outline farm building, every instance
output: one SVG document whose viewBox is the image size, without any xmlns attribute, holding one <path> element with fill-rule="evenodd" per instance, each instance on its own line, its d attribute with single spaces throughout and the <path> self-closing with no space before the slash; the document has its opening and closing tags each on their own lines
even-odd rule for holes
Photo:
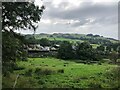
<svg viewBox="0 0 120 90">
<path fill-rule="evenodd" d="M 28 56 L 31 57 L 43 57 L 52 56 L 56 56 L 57 55 L 57 51 L 59 47 L 59 45 L 51 46 L 46 46 L 44 47 L 39 44 L 32 44 L 27 46 Z"/>
</svg>

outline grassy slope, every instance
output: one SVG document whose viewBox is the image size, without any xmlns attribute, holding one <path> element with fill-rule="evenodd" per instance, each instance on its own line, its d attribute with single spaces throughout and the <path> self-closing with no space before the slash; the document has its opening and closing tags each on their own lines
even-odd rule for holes
<svg viewBox="0 0 120 90">
<path fill-rule="evenodd" d="M 35 35 L 36 39 L 44 38 L 48 38 L 53 39 L 54 36 L 54 38 L 55 38 L 59 40 L 63 39 L 62 40 L 66 39 L 65 40 L 68 38 L 64 38 L 61 36 L 68 36 L 67 34 L 56 34 L 58 35 L 54 34 L 56 35 L 53 34 L 37 34 Z M 107 39 L 107 37 L 95 37 L 87 36 L 84 34 L 69 34 L 69 36 L 75 37 L 77 38 L 84 37 L 90 39 L 88 38 L 92 38 L 104 40 L 109 40 L 114 43 L 119 42 L 111 39 Z M 78 40 L 80 39 L 76 39 L 74 40 Z M 53 37 L 50 37 L 52 35 Z M 58 37 L 59 35 L 59 38 L 56 38 Z M 70 39 L 73 40 L 75 39 Z M 84 40 L 79 40 L 82 41 Z M 62 39 L 58 39 L 60 38 Z"/>
<path fill-rule="evenodd" d="M 46 38 L 52 41 L 54 40 L 61 41 L 70 41 L 72 43 L 80 42 L 84 42 L 86 40 L 75 39 L 65 38 L 62 36 L 68 36 L 67 34 L 36 34 L 35 37 L 37 39 Z M 69 36 L 75 37 L 77 38 L 81 38 L 80 37 L 89 39 L 92 38 L 103 40 L 107 40 L 112 42 L 113 43 L 117 43 L 118 41 L 113 40 L 105 38 L 106 37 L 93 37 L 87 36 L 84 34 L 69 34 Z M 96 48 L 101 45 L 95 44 L 91 44 L 93 48 Z M 50 36 L 52 35 L 52 37 Z"/>
<path fill-rule="evenodd" d="M 28 69 L 32 69 L 33 71 L 32 76 L 27 76 L 21 75 L 16 86 L 17 87 L 48 87 L 52 88 L 59 87 L 74 87 L 78 88 L 83 87 L 81 88 L 92 87 L 116 87 L 117 83 L 116 85 L 117 82 L 113 82 L 112 80 L 106 78 L 105 75 L 106 71 L 108 71 L 114 67 L 116 67 L 116 65 L 107 65 L 109 64 L 97 65 L 98 64 L 90 65 L 77 63 L 70 61 L 65 61 L 53 58 L 30 58 L 29 61 L 24 61 L 18 62 L 18 65 L 21 67 L 25 67 L 25 69 L 23 70 L 16 70 L 15 73 L 12 78 L 14 82 L 15 77 L 14 79 L 15 75 L 25 73 Z M 51 70 L 56 72 L 50 75 L 35 75 L 34 72 L 36 68 L 39 68 Z M 57 71 L 60 69 L 64 69 L 64 73 L 58 73 Z M 13 85 L 13 82 L 9 84 Z M 8 78 L 7 81 L 9 81 Z M 67 66 L 64 66 L 65 65 Z M 113 85 L 115 86 L 112 86 Z"/>
<path fill-rule="evenodd" d="M 45 35 L 40 36 L 42 37 L 39 36 L 35 38 L 37 39 L 46 38 L 52 41 L 54 40 L 61 41 L 68 41 L 72 43 L 81 42 L 85 42 L 82 40 L 75 39 L 63 38 L 58 38 L 48 37 Z M 100 45 L 97 44 L 91 44 L 93 48 L 96 48 Z M 83 36 L 83 35 L 82 34 L 82 36 Z M 77 36 L 76 35 L 76 37 L 77 37 Z"/>
</svg>

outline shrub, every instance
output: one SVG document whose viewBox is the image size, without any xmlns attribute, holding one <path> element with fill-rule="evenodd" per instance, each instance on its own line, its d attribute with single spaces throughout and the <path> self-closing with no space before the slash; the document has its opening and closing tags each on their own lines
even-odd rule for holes
<svg viewBox="0 0 120 90">
<path fill-rule="evenodd" d="M 102 65 L 102 63 L 100 62 L 98 62 L 98 65 Z"/>
<path fill-rule="evenodd" d="M 73 70 L 73 68 L 70 69 Z"/>
<path fill-rule="evenodd" d="M 60 69 L 59 68 L 58 73 L 64 73 L 64 69 Z"/>
<path fill-rule="evenodd" d="M 56 67 L 54 64 L 52 67 Z"/>
<path fill-rule="evenodd" d="M 96 83 L 92 82 L 88 85 L 92 88 L 102 88 L 101 84 L 100 83 Z"/>
<path fill-rule="evenodd" d="M 32 76 L 33 70 L 31 69 L 27 69 L 29 70 L 25 71 L 25 76 Z"/>
<path fill-rule="evenodd" d="M 107 79 L 110 81 L 108 82 L 112 84 L 110 85 L 113 85 L 114 88 L 120 88 L 120 81 L 119 83 L 120 79 L 119 77 L 120 75 L 120 67 L 114 67 L 113 69 L 109 69 L 107 72 L 103 74 L 106 78 Z"/>
<path fill-rule="evenodd" d="M 66 67 L 66 65 L 63 66 Z"/>
<path fill-rule="evenodd" d="M 45 80 L 44 80 L 41 79 L 37 82 L 41 85 L 45 84 Z"/>
<path fill-rule="evenodd" d="M 42 74 L 45 75 L 49 75 L 55 73 L 55 71 L 48 69 L 44 69 L 43 71 L 42 69 Z"/>
<path fill-rule="evenodd" d="M 43 66 L 47 66 L 49 65 L 45 65 Z"/>
<path fill-rule="evenodd" d="M 41 69 L 40 68 L 36 68 L 35 73 L 35 74 L 40 75 L 41 73 Z"/>
<path fill-rule="evenodd" d="M 117 80 L 119 80 L 120 78 L 119 79 L 120 73 L 120 67 L 116 67 L 112 69 L 107 71 L 104 75 L 109 78 L 113 78 Z"/>
<path fill-rule="evenodd" d="M 25 69 L 25 67 L 15 67 L 14 70 L 21 70 Z"/>
<path fill-rule="evenodd" d="M 35 73 L 35 74 L 40 75 L 49 75 L 53 73 L 55 73 L 55 71 L 53 70 L 48 69 L 36 68 Z"/>
</svg>

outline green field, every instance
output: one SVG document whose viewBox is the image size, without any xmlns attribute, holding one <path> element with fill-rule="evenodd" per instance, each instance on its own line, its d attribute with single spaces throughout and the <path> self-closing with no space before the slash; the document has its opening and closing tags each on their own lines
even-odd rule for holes
<svg viewBox="0 0 120 90">
<path fill-rule="evenodd" d="M 74 42 L 84 42 L 82 40 L 74 39 L 62 38 L 54 38 L 56 39 L 52 38 L 47 38 L 52 41 L 52 40 L 65 41 L 70 41 L 71 43 Z"/>
<path fill-rule="evenodd" d="M 96 87 L 96 88 L 100 87 L 109 88 L 113 87 L 117 87 L 118 83 L 117 85 L 118 82 L 108 75 L 107 73 L 115 67 L 117 67 L 117 65 L 110 65 L 106 63 L 102 64 L 103 65 L 93 64 L 89 64 L 91 65 L 86 64 L 78 63 L 71 61 L 66 61 L 58 59 L 52 58 L 29 58 L 29 60 L 27 61 L 20 61 L 17 63 L 19 67 L 18 69 L 14 71 L 14 74 L 11 74 L 9 78 L 3 78 L 3 84 L 5 80 L 7 83 L 2 85 L 5 87 L 12 87 L 14 83 L 15 79 L 18 74 L 20 75 L 17 81 L 16 87 L 24 88 L 25 87 L 29 87 L 40 88 L 44 87 L 51 88 L 71 88 L 85 88 Z"/>
</svg>

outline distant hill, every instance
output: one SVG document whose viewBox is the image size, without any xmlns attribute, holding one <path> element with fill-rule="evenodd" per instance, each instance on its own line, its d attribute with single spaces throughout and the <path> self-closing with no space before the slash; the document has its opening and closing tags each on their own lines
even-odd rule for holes
<svg viewBox="0 0 120 90">
<path fill-rule="evenodd" d="M 66 33 L 68 34 L 59 33 L 49 34 L 43 33 L 39 33 L 41 34 L 35 34 L 35 39 L 47 38 L 48 39 L 52 41 L 53 40 L 65 41 L 76 42 L 82 42 L 87 41 L 91 43 L 92 44 L 103 44 L 116 43 L 119 41 L 113 38 L 107 38 L 99 35 L 87 34 L 88 35 L 82 34 L 72 34 Z M 30 34 L 29 34 L 24 36 L 27 38 L 30 38 L 34 36 Z"/>
</svg>

